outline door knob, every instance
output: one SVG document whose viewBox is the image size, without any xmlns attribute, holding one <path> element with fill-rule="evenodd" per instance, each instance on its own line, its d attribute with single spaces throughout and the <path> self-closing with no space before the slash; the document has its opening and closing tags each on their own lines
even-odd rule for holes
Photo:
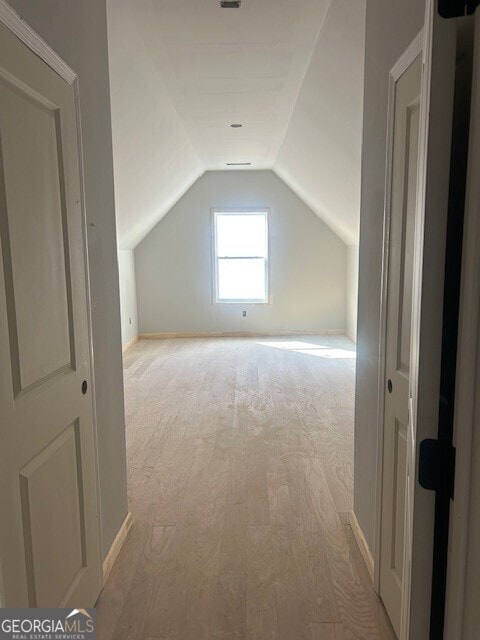
<svg viewBox="0 0 480 640">
<path fill-rule="evenodd" d="M 87 393 L 88 385 L 86 380 L 84 380 L 82 384 L 81 390 L 82 388 L 82 394 L 85 395 Z"/>
<path fill-rule="evenodd" d="M 393 387 L 391 379 L 388 379 L 387 384 L 388 392 L 391 393 L 392 393 L 392 391 Z"/>
</svg>

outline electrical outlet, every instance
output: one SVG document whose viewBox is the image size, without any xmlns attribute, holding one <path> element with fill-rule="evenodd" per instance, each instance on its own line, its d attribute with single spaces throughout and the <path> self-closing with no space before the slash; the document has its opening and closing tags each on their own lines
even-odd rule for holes
<svg viewBox="0 0 480 640">
<path fill-rule="evenodd" d="M 244 317 L 248 316 L 247 315 L 247 311 L 245 310 L 243 310 L 242 315 Z"/>
</svg>

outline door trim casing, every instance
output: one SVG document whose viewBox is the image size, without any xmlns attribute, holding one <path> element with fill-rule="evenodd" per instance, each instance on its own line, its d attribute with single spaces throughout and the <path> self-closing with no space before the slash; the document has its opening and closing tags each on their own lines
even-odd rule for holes
<svg viewBox="0 0 480 640">
<path fill-rule="evenodd" d="M 100 542 L 99 547 L 100 556 L 97 563 L 99 579 L 99 584 L 103 584 L 103 560 L 102 553 L 103 545 L 100 492 L 99 485 L 98 434 L 97 425 L 96 402 L 96 391 L 94 371 L 94 356 L 92 326 L 92 314 L 91 293 L 88 252 L 87 219 L 86 215 L 84 165 L 79 86 L 78 77 L 75 71 L 66 63 L 61 58 L 10 6 L 5 0 L 0 0 L 0 24 L 12 33 L 66 82 L 73 87 L 75 104 L 75 116 L 77 132 L 77 143 L 81 200 L 80 204 L 82 220 L 82 239 L 84 254 L 84 264 L 87 298 L 88 346 L 90 357 L 90 372 L 93 427 L 95 488 L 97 505 L 97 528 Z M 2 606 L 2 598 L 3 590 L 0 559 L 0 606 Z"/>
<path fill-rule="evenodd" d="M 380 589 L 381 528 L 382 524 L 383 458 L 384 434 L 386 348 L 388 268 L 390 256 L 391 187 L 392 183 L 393 153 L 394 109 L 397 81 L 420 54 L 423 62 L 420 103 L 419 145 L 417 195 L 417 205 L 416 209 L 413 272 L 410 372 L 409 414 L 414 418 L 410 432 L 416 433 L 419 359 L 419 347 L 422 291 L 423 255 L 423 239 L 424 235 L 429 106 L 431 77 L 432 24 L 434 7 L 434 0 L 427 0 L 424 26 L 389 72 L 386 160 L 382 258 L 382 270 L 380 312 L 377 428 L 375 518 L 374 587 L 378 594 Z M 407 640 L 410 614 L 410 579 L 411 558 L 404 557 L 404 576 L 402 598 L 401 633 L 400 640 Z M 412 499 L 406 507 L 405 530 L 406 550 L 411 548 L 413 513 L 413 494 Z M 407 455 L 413 458 L 410 469 L 415 473 L 415 442 L 408 442 Z"/>
<path fill-rule="evenodd" d="M 73 86 L 77 79 L 77 75 L 39 35 L 10 7 L 5 0 L 0 0 L 0 23 L 15 35 L 51 68 L 69 84 Z"/>
</svg>

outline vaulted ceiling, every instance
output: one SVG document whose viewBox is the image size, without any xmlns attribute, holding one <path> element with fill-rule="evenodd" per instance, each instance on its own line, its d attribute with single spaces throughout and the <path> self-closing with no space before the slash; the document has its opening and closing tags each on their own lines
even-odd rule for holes
<svg viewBox="0 0 480 640">
<path fill-rule="evenodd" d="M 221 9 L 219 0 L 107 0 L 118 240 L 120 248 L 134 248 L 205 170 L 226 169 L 260 169 L 271 168 L 348 244 L 358 243 L 365 0 L 243 0 L 239 9 Z M 243 125 L 232 129 L 231 124 Z"/>
</svg>

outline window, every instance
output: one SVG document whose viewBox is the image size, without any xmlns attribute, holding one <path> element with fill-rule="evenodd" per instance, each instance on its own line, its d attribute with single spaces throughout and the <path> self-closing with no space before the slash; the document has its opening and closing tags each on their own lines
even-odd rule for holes
<svg viewBox="0 0 480 640">
<path fill-rule="evenodd" d="M 216 211 L 214 215 L 214 232 L 215 268 L 214 281 L 216 302 L 237 303 L 268 303 L 269 298 L 268 287 L 268 211 L 236 212 L 224 212 Z"/>
</svg>

